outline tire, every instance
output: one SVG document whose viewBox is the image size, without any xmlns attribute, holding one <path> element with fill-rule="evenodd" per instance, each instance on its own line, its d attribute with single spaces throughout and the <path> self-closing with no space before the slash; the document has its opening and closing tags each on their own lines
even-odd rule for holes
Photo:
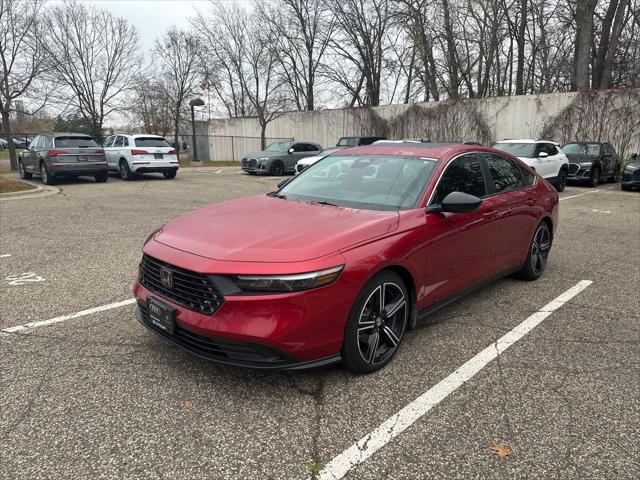
<svg viewBox="0 0 640 480">
<path fill-rule="evenodd" d="M 270 166 L 269 173 L 272 176 L 280 176 L 284 174 L 284 166 L 282 162 L 278 161 L 274 161 Z"/>
<path fill-rule="evenodd" d="M 404 334 L 409 324 L 409 317 L 411 308 L 409 294 L 403 281 L 398 275 L 390 271 L 382 271 L 366 283 L 356 299 L 347 320 L 341 352 L 343 364 L 355 373 L 361 374 L 370 373 L 383 367 L 389 363 L 399 348 Z M 383 299 L 382 304 L 386 306 L 385 310 L 395 310 L 389 314 L 381 315 L 380 301 L 381 295 Z"/>
<path fill-rule="evenodd" d="M 21 159 L 19 159 L 18 164 L 20 178 L 24 180 L 28 180 L 32 179 L 32 174 L 28 172 L 27 172 Z"/>
<path fill-rule="evenodd" d="M 98 174 L 94 175 L 94 178 L 97 183 L 103 183 L 107 182 L 108 178 L 108 174 L 106 173 L 100 173 L 102 174 Z"/>
<path fill-rule="evenodd" d="M 598 186 L 600 177 L 600 169 L 599 167 L 595 167 L 592 171 L 591 177 L 589 183 L 590 188 L 594 188 Z"/>
<path fill-rule="evenodd" d="M 41 179 L 44 184 L 49 185 L 54 185 L 56 182 L 55 177 L 52 176 L 49 171 L 47 166 L 46 166 L 45 162 L 40 162 L 40 169 Z"/>
<path fill-rule="evenodd" d="M 134 180 L 135 176 L 131 171 L 129 167 L 128 163 L 125 159 L 121 159 L 119 163 L 119 171 L 122 179 L 126 181 Z"/>
<path fill-rule="evenodd" d="M 628 185 L 625 185 L 621 183 L 621 190 L 624 191 L 630 191 L 631 189 L 632 188 Z"/>
<path fill-rule="evenodd" d="M 173 179 L 176 177 L 177 171 L 176 169 L 172 169 L 170 170 L 166 170 L 162 172 L 164 176 L 165 179 Z"/>
<path fill-rule="evenodd" d="M 608 182 L 613 183 L 615 183 L 619 173 L 619 169 L 617 168 L 615 168 L 613 174 L 608 178 Z"/>
<path fill-rule="evenodd" d="M 567 171 L 565 170 L 560 170 L 556 183 L 555 187 L 558 192 L 563 192 L 565 189 L 567 182 Z"/>
<path fill-rule="evenodd" d="M 537 226 L 530 245 L 525 263 L 519 273 L 520 278 L 530 281 L 536 280 L 541 277 L 545 269 L 552 243 L 552 235 L 547 222 L 542 221 Z"/>
</svg>

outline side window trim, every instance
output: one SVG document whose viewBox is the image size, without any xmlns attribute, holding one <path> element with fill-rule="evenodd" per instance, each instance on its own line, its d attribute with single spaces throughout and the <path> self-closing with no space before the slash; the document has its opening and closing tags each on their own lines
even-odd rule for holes
<svg viewBox="0 0 640 480">
<path fill-rule="evenodd" d="M 524 178 L 520 166 L 516 162 L 509 158 L 499 153 L 485 153 L 485 155 L 493 155 L 497 157 L 500 157 L 512 163 L 516 170 L 522 184 L 522 186 L 511 190 L 503 191 L 495 191 L 495 187 L 492 183 L 494 182 L 487 180 L 493 178 L 490 171 L 488 164 L 486 161 L 486 157 L 483 156 L 483 164 L 486 169 L 485 174 L 485 182 L 489 181 L 492 193 L 487 195 L 487 197 L 503 194 L 509 193 L 525 189 L 534 187 L 537 183 L 537 178 L 534 179 L 534 183 L 530 186 L 524 185 Z"/>
<path fill-rule="evenodd" d="M 484 159 L 485 152 L 473 151 L 462 153 L 452 158 L 447 164 L 440 174 L 437 180 L 426 204 L 426 206 L 434 205 L 434 199 L 443 177 L 447 171 L 455 161 L 469 155 L 474 155 L 478 157 L 485 186 L 485 195 L 480 198 L 485 198 L 490 196 L 488 185 L 487 169 L 485 163 L 485 157 Z"/>
</svg>

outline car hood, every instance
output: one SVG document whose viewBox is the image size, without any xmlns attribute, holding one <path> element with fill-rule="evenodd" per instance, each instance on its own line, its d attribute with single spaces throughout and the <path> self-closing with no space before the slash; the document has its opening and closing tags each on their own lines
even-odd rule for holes
<svg viewBox="0 0 640 480">
<path fill-rule="evenodd" d="M 311 156 L 305 158 L 298 161 L 297 164 L 306 165 L 310 165 L 318 161 L 323 158 L 325 157 L 323 156 Z"/>
<path fill-rule="evenodd" d="M 635 163 L 631 163 L 627 164 L 625 168 L 632 170 L 635 170 L 640 169 L 640 162 L 633 162 Z"/>
<path fill-rule="evenodd" d="M 280 157 L 287 154 L 285 153 L 287 152 L 278 152 L 264 151 L 260 151 L 258 152 L 253 152 L 246 155 L 245 154 L 245 158 L 252 158 L 271 157 Z"/>
<path fill-rule="evenodd" d="M 592 164 L 595 159 L 596 161 L 598 157 L 579 154 L 566 154 L 567 158 L 568 158 L 570 163 L 583 164 Z"/>
<path fill-rule="evenodd" d="M 354 245 L 395 231 L 398 227 L 398 212 L 361 210 L 291 201 L 262 195 L 243 198 L 212 206 L 186 214 L 165 225 L 153 239 L 159 243 L 206 258 L 223 261 L 281 263 L 306 261 L 333 253 Z"/>
</svg>

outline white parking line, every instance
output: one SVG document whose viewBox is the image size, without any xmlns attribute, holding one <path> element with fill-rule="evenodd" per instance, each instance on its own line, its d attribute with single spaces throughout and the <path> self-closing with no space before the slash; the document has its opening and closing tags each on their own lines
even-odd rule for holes
<svg viewBox="0 0 640 480">
<path fill-rule="evenodd" d="M 565 197 L 562 197 L 559 199 L 560 201 L 578 197 L 594 193 L 600 192 L 602 190 L 597 189 L 595 190 L 590 190 L 590 191 L 578 194 Z"/>
<path fill-rule="evenodd" d="M 136 302 L 135 298 L 96 307 L 70 314 L 57 317 L 51 319 L 32 322 L 22 325 L 7 328 L 0 331 L 3 333 L 26 333 L 34 329 L 41 327 L 63 322 L 72 319 L 101 312 L 112 309 L 132 304 Z"/>
<path fill-rule="evenodd" d="M 6 258 L 11 257 L 11 254 L 2 254 L 1 253 L 0 258 Z"/>
<path fill-rule="evenodd" d="M 583 280 L 557 297 L 468 361 L 451 374 L 417 398 L 381 424 L 374 430 L 359 440 L 330 461 L 321 472 L 318 478 L 322 480 L 340 480 L 354 467 L 362 463 L 400 434 L 479 372 L 506 349 L 521 339 L 552 313 L 590 285 L 593 281 Z"/>
</svg>

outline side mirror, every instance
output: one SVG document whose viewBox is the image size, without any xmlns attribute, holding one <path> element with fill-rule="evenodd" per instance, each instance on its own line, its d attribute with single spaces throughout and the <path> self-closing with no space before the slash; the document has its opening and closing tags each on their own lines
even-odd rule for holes
<svg viewBox="0 0 640 480">
<path fill-rule="evenodd" d="M 294 152 L 294 148 L 292 147 L 291 146 L 288 150 L 288 154 L 293 154 Z"/>
<path fill-rule="evenodd" d="M 440 205 L 432 205 L 426 208 L 427 213 L 445 212 L 460 213 L 467 213 L 476 210 L 482 204 L 482 199 L 472 195 L 456 191 L 450 193 L 445 197 Z"/>
<path fill-rule="evenodd" d="M 538 155 L 539 158 L 545 158 L 549 156 L 547 152 L 540 152 Z"/>
<path fill-rule="evenodd" d="M 281 188 L 287 184 L 292 179 L 290 178 L 286 178 L 288 179 L 281 180 L 277 185 L 278 188 Z"/>
</svg>

